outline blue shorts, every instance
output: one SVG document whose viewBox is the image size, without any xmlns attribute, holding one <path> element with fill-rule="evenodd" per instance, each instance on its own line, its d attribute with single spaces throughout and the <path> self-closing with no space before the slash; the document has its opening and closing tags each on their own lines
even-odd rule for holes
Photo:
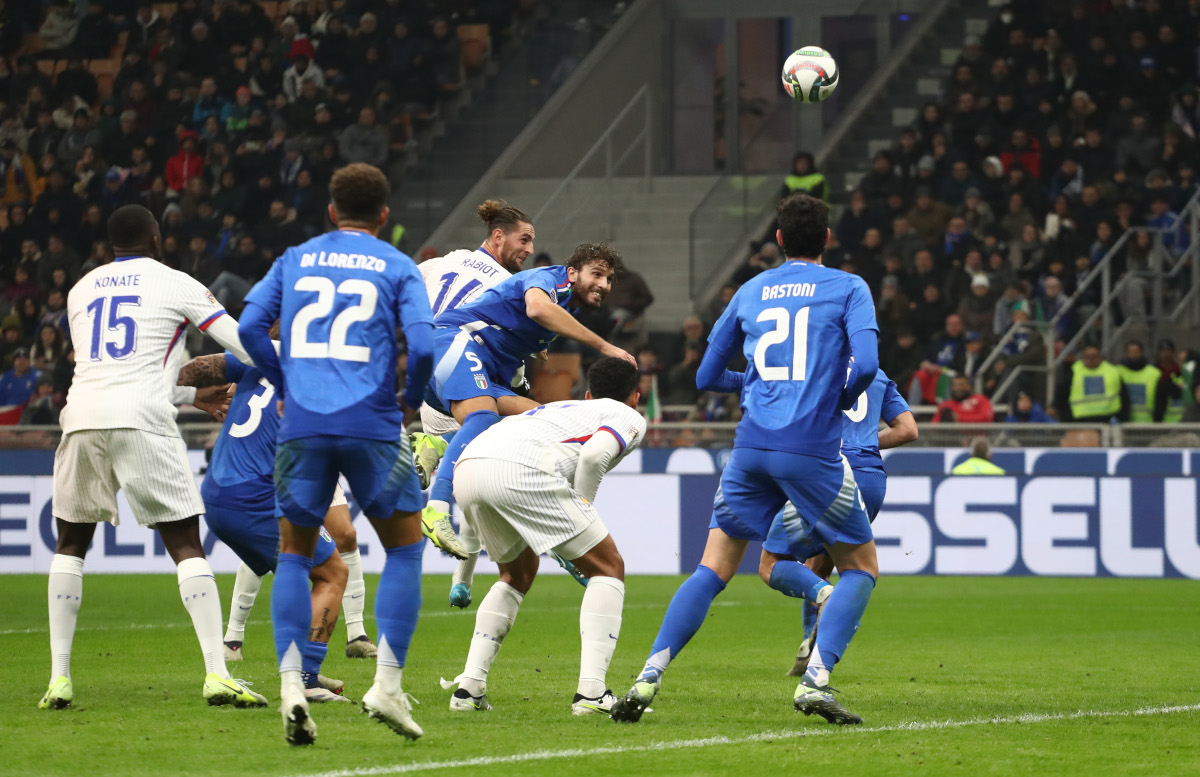
<svg viewBox="0 0 1200 777">
<path fill-rule="evenodd" d="M 825 548 L 811 543 L 789 546 L 784 523 L 793 519 L 787 514 L 796 512 L 790 502 L 775 516 L 762 549 L 778 556 L 789 555 L 802 560 L 823 553 Z M 854 468 L 854 475 L 869 519 L 872 523 L 881 508 L 886 489 L 886 473 L 882 468 Z"/>
<path fill-rule="evenodd" d="M 395 511 L 418 512 L 424 507 L 419 481 L 413 462 L 408 436 L 404 433 L 398 441 L 386 441 L 325 435 L 294 439 L 277 445 L 275 465 L 275 490 L 278 512 L 299 526 L 320 527 L 332 500 L 339 475 L 344 475 L 356 500 L 367 518 L 388 519 Z"/>
<path fill-rule="evenodd" d="M 870 522 L 851 469 L 845 459 L 825 460 L 799 454 L 746 448 L 735 448 L 722 474 L 721 483 L 714 500 L 714 508 L 710 528 L 719 528 L 733 538 L 764 541 L 776 516 L 788 501 L 797 508 L 782 525 L 789 547 L 820 547 L 837 543 L 862 544 L 873 539 Z"/>
<path fill-rule="evenodd" d="M 279 550 L 280 536 L 277 519 L 272 512 L 246 512 L 209 504 L 206 505 L 205 520 L 210 530 L 258 575 L 262 576 L 275 570 Z M 335 544 L 323 526 L 320 531 L 314 559 L 314 567 L 327 562 L 336 549 Z"/>
<path fill-rule="evenodd" d="M 466 331 L 456 328 L 439 329 L 435 330 L 434 344 L 435 352 L 435 367 L 431 386 L 437 402 L 430 405 L 449 414 L 452 402 L 483 396 L 489 396 L 495 399 L 503 396 L 517 396 L 509 386 L 517 367 L 498 364 L 489 350 L 478 342 Z"/>
</svg>

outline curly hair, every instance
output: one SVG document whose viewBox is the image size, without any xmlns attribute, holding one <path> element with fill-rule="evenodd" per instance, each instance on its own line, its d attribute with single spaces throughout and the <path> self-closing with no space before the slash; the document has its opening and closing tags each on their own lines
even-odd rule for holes
<svg viewBox="0 0 1200 777">
<path fill-rule="evenodd" d="M 595 263 L 600 263 L 607 266 L 612 272 L 615 278 L 620 277 L 624 270 L 623 260 L 619 253 L 605 242 L 585 243 L 578 246 L 566 263 L 567 267 L 578 271 L 588 264 Z"/>
<path fill-rule="evenodd" d="M 820 200 L 804 193 L 796 193 L 780 201 L 777 207 L 779 228 L 782 234 L 782 245 L 785 256 L 791 258 L 815 259 L 824 252 L 828 235 L 828 224 L 829 210 L 827 205 Z"/>
<path fill-rule="evenodd" d="M 506 234 L 515 231 L 522 222 L 532 224 L 531 219 L 520 209 L 510 206 L 503 200 L 488 200 L 477 207 L 476 212 L 482 222 L 487 225 L 489 235 L 496 229 L 500 229 Z"/>
<path fill-rule="evenodd" d="M 390 186 L 385 175 L 377 167 L 364 163 L 352 163 L 337 170 L 332 176 L 329 187 L 330 195 L 339 219 L 349 221 L 372 224 L 378 220 L 390 194 Z"/>
<path fill-rule="evenodd" d="M 623 402 L 638 388 L 639 374 L 637 367 L 622 359 L 614 357 L 602 357 L 589 368 L 587 375 L 588 388 L 594 399 L 607 398 Z"/>
</svg>

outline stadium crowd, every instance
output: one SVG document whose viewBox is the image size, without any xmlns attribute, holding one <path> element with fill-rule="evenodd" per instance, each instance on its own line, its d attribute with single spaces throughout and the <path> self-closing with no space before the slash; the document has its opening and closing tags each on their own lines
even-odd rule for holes
<svg viewBox="0 0 1200 777">
<path fill-rule="evenodd" d="M 283 249 L 325 229 L 328 180 L 336 167 L 361 160 L 396 173 L 406 142 L 460 88 L 466 52 L 478 53 L 479 40 L 459 33 L 486 25 L 494 41 L 503 36 L 520 8 L 516 0 L 191 0 L 152 4 L 142 0 L 0 1 L 0 374 L 0 423 L 54 423 L 71 381 L 74 354 L 65 317 L 66 293 L 83 274 L 113 258 L 104 237 L 107 215 L 125 203 L 142 202 L 161 220 L 165 262 L 198 278 L 236 316 L 246 293 Z"/>
</svg>

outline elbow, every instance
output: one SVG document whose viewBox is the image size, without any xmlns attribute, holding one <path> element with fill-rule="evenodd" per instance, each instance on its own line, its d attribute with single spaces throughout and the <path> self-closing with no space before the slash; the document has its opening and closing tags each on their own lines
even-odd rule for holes
<svg viewBox="0 0 1200 777">
<path fill-rule="evenodd" d="M 906 444 L 916 441 L 919 437 L 919 430 L 915 421 L 911 421 L 905 425 L 903 432 L 903 443 Z"/>
</svg>

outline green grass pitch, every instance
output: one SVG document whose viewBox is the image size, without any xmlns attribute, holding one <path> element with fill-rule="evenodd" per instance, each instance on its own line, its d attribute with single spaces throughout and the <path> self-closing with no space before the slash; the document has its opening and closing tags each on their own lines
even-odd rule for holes
<svg viewBox="0 0 1200 777">
<path fill-rule="evenodd" d="M 74 656 L 75 708 L 62 712 L 35 709 L 49 676 L 44 576 L 1 576 L 7 615 L 0 627 L 0 775 L 266 775 L 270 777 L 403 774 L 540 775 L 836 775 L 1200 775 L 1200 584 L 1190 581 L 925 578 L 884 578 L 833 684 L 866 725 L 842 730 L 792 712 L 790 667 L 800 632 L 800 607 L 752 578 L 738 577 L 718 599 L 705 627 L 669 671 L 654 711 L 634 727 L 598 717 L 572 718 L 569 707 L 578 668 L 578 585 L 562 576 L 540 580 L 528 597 L 490 678 L 491 713 L 451 714 L 438 680 L 460 672 L 473 626 L 474 610 L 452 612 L 445 603 L 447 577 L 424 578 L 424 609 L 405 672 L 405 688 L 422 702 L 414 714 L 427 736 L 410 744 L 360 714 L 357 705 L 315 706 L 319 743 L 305 750 L 286 746 L 277 709 L 207 708 L 200 696 L 202 674 L 199 652 L 172 576 L 87 576 Z M 631 577 L 620 643 L 609 676 L 613 690 L 622 693 L 640 667 L 679 577 Z M 270 634 L 267 584 L 251 618 L 244 662 L 230 668 L 276 702 L 278 691 Z M 343 658 L 341 627 L 323 672 L 346 682 L 348 696 L 360 698 L 373 676 L 373 663 Z M 219 580 L 227 610 L 232 575 Z M 477 602 L 493 579 L 481 577 L 475 588 Z"/>
</svg>

